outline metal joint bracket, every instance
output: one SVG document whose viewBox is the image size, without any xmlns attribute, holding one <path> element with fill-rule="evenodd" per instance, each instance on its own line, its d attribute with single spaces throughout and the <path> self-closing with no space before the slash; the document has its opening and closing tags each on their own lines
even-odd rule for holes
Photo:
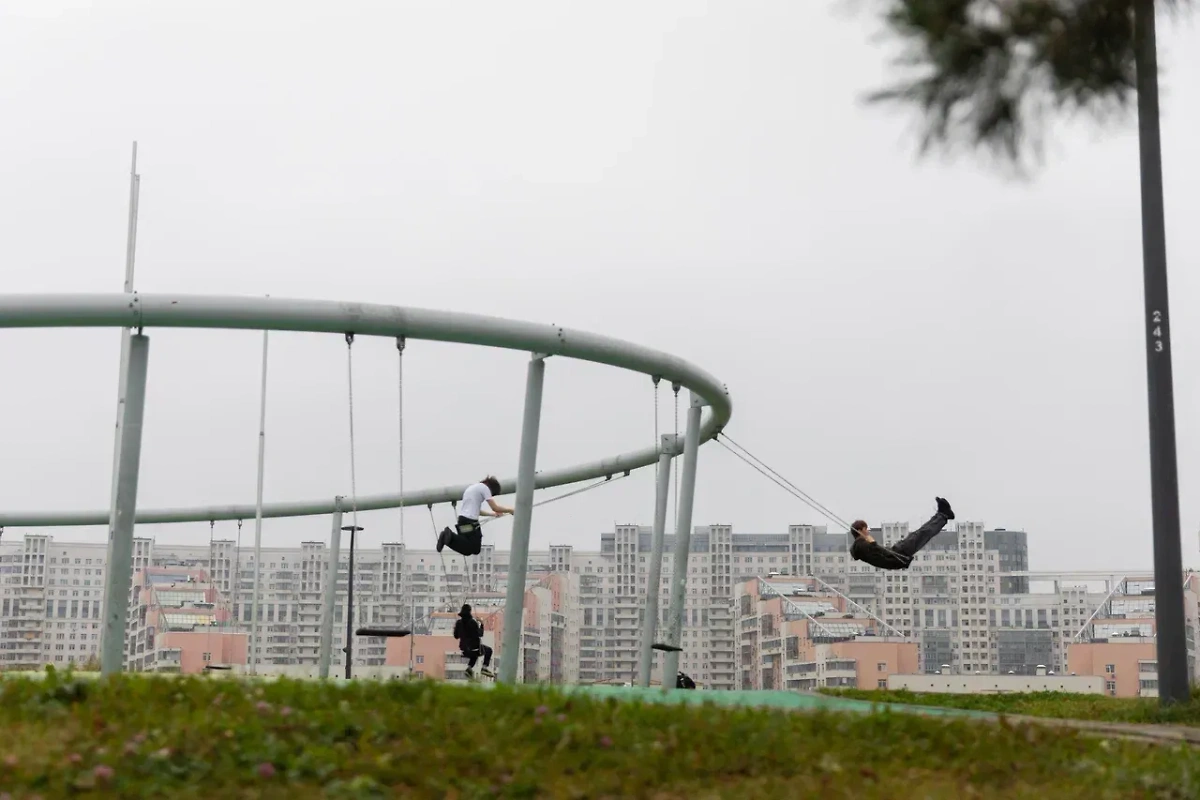
<svg viewBox="0 0 1200 800">
<path fill-rule="evenodd" d="M 681 455 L 683 451 L 683 441 L 682 437 L 676 434 L 663 434 L 661 437 L 661 452 L 666 455 L 675 456 Z"/>
<path fill-rule="evenodd" d="M 690 405 L 694 408 L 700 408 L 709 407 L 710 403 L 701 396 L 692 391 Z"/>
<path fill-rule="evenodd" d="M 138 329 L 140 335 L 143 325 L 143 313 L 142 308 L 138 294 L 135 291 L 130 298 L 129 303 L 129 307 L 132 314 L 132 323 L 129 327 Z"/>
</svg>

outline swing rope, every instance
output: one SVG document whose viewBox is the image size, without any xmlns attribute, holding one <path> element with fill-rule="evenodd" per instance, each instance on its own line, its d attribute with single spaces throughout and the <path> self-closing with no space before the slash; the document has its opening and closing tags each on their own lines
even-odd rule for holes
<svg viewBox="0 0 1200 800">
<path fill-rule="evenodd" d="M 677 441 L 679 434 L 679 393 L 682 386 L 678 383 L 673 383 L 672 387 L 674 394 L 674 434 Z M 680 469 L 674 470 L 674 481 L 673 498 L 675 525 L 675 531 L 678 536 L 678 509 L 679 477 Z"/>
<path fill-rule="evenodd" d="M 357 510 L 356 469 L 354 418 L 353 370 L 352 347 L 355 335 L 351 332 L 346 332 L 345 337 L 347 348 L 348 400 L 350 467 L 352 524 L 351 537 L 351 544 L 358 530 Z M 353 609 L 351 605 L 353 596 L 355 577 L 352 560 L 348 565 L 347 621 L 353 624 Z M 348 664 L 353 661 L 353 642 L 347 639 L 346 648 Z"/>
<path fill-rule="evenodd" d="M 731 453 L 785 491 L 834 523 L 849 531 L 850 524 L 770 467 L 732 439 L 722 431 L 715 437 L 715 441 Z"/>
<path fill-rule="evenodd" d="M 210 520 L 209 557 L 209 585 L 215 589 L 215 554 L 214 550 L 215 536 L 215 520 Z M 211 663 L 213 650 L 212 643 L 212 633 L 218 627 L 215 612 L 206 639 L 208 646 L 209 657 Z"/>
<path fill-rule="evenodd" d="M 403 556 L 399 568 L 399 579 L 394 589 L 401 590 L 407 587 L 409 591 L 408 626 L 409 630 L 415 630 L 415 597 L 411 590 L 411 586 L 404 576 L 407 566 L 407 552 L 404 523 L 405 512 L 404 505 L 404 406 L 403 382 L 404 354 L 406 343 L 405 337 L 397 337 L 396 342 L 398 358 L 398 469 L 400 502 L 398 510 L 400 543 Z M 414 673 L 415 644 L 409 642 L 409 676 Z"/>
<path fill-rule="evenodd" d="M 464 581 L 462 602 L 460 606 L 466 603 L 469 586 L 469 569 L 466 555 L 460 554 L 463 565 L 463 577 Z M 452 513 L 454 520 L 454 529 L 457 530 L 458 521 L 457 506 L 456 501 L 451 501 Z M 452 606 L 451 611 L 454 611 Z"/>
<path fill-rule="evenodd" d="M 403 373 L 404 361 L 403 357 L 406 344 L 405 337 L 397 337 L 396 344 L 398 355 L 398 435 L 399 447 L 398 459 L 399 493 L 400 502 L 398 510 L 399 518 L 399 537 L 404 558 L 399 568 L 400 572 L 399 589 L 405 585 L 404 572 L 407 561 L 407 552 L 405 536 L 404 491 L 404 436 Z M 413 625 L 410 593 L 409 625 Z M 410 658 L 413 652 L 410 646 Z"/>
<path fill-rule="evenodd" d="M 462 555 L 464 583 L 463 592 L 463 600 L 459 607 L 465 603 L 468 590 L 469 573 L 467 563 L 467 557 Z M 436 537 L 440 535 L 438 531 L 432 504 L 427 505 L 429 512 L 432 526 Z M 452 573 L 447 569 L 445 555 L 443 551 L 438 551 L 438 553 L 442 568 L 442 573 L 447 576 Z M 449 599 L 447 611 L 454 611 L 453 607 L 454 595 L 448 592 L 447 594 Z M 457 515 L 455 523 L 451 530 L 455 531 L 457 527 Z M 457 507 L 455 503 L 451 503 L 455 513 Z"/>
<path fill-rule="evenodd" d="M 242 534 L 243 520 L 237 519 L 237 535 L 236 550 L 233 581 L 231 582 L 230 601 L 232 609 L 236 617 L 236 611 L 240 610 L 240 604 L 237 603 L 237 597 L 240 590 L 240 582 L 241 580 L 240 571 L 241 538 Z M 234 620 L 235 622 L 240 623 L 240 620 Z"/>
<path fill-rule="evenodd" d="M 352 346 L 354 339 L 354 335 L 351 331 L 345 334 L 347 346 L 348 390 L 349 420 L 350 475 L 351 483 L 352 525 L 357 529 L 356 465 L 355 452 L 354 411 Z"/>
<path fill-rule="evenodd" d="M 660 425 L 659 402 L 659 391 L 661 378 L 658 376 L 652 376 L 653 388 L 654 414 L 654 448 L 657 453 L 660 446 L 660 436 L 659 429 Z M 656 487 L 660 469 L 658 460 L 656 459 L 655 465 Z"/>
</svg>

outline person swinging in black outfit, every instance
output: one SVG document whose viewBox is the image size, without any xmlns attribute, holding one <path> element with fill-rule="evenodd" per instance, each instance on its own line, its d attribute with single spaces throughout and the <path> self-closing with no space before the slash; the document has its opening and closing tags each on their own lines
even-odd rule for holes
<svg viewBox="0 0 1200 800">
<path fill-rule="evenodd" d="M 486 677 L 494 677 L 490 665 L 493 652 L 492 648 L 482 643 L 483 625 L 473 617 L 470 604 L 464 604 L 459 613 L 459 618 L 455 624 L 453 635 L 459 642 L 460 651 L 464 657 L 468 658 L 468 666 L 465 672 L 466 677 L 470 680 L 474 679 L 474 668 L 480 655 L 484 656 L 481 674 Z"/>
<path fill-rule="evenodd" d="M 854 538 L 850 548 L 851 557 L 855 560 L 862 561 L 880 569 L 891 570 L 908 569 L 917 553 L 922 549 L 939 533 L 944 529 L 948 521 L 954 519 L 955 515 L 949 503 L 943 498 L 935 498 L 937 503 L 937 511 L 930 520 L 890 548 L 878 544 L 870 533 L 869 525 L 863 520 L 854 521 L 850 532 Z"/>
<path fill-rule="evenodd" d="M 499 481 L 494 476 L 489 476 L 481 481 L 467 487 L 460 503 L 456 530 L 447 527 L 439 534 L 435 549 L 440 553 L 446 545 L 462 556 L 479 555 L 482 547 L 482 533 L 479 520 L 480 516 L 500 516 L 514 514 L 514 509 L 499 504 L 493 499 L 501 490 Z M 483 508 L 485 501 L 491 511 Z"/>
</svg>

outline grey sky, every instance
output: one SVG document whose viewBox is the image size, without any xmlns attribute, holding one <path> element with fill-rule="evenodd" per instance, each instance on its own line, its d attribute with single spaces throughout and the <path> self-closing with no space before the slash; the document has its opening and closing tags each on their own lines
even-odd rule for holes
<svg viewBox="0 0 1200 800">
<path fill-rule="evenodd" d="M 1136 138 L 1132 124 L 1101 134 L 1082 124 L 1059 128 L 1038 181 L 1014 184 L 969 161 L 915 163 L 908 116 L 863 107 L 859 98 L 885 78 L 887 51 L 871 41 L 874 24 L 825 3 L 117 3 L 6 0 L 0 7 L 0 256 L 5 292 L 119 292 L 123 268 L 129 141 L 139 139 L 142 184 L 137 286 L 142 291 L 291 296 L 459 309 L 601 331 L 690 358 L 729 384 L 735 405 L 730 434 L 844 517 L 920 521 L 944 493 L 965 518 L 1029 531 L 1035 567 L 1094 568 L 1151 564 Z M 4 331 L 0 507 L 98 509 L 107 505 L 119 339 L 116 331 Z M 260 336 L 253 333 L 153 331 L 141 505 L 253 502 Z M 410 489 L 515 473 L 525 355 L 415 342 L 406 356 L 406 480 Z M 1200 465 L 1200 297 L 1196 135 L 1200 121 L 1200 52 L 1184 45 L 1195 29 L 1163 27 L 1164 139 L 1185 560 L 1196 563 L 1200 511 L 1194 480 Z M 266 480 L 268 501 L 349 492 L 345 346 L 339 337 L 283 334 L 272 337 Z M 558 360 L 548 366 L 540 464 L 566 465 L 651 443 L 654 418 L 649 378 Z M 821 519 L 712 444 L 702 449 L 694 520 L 758 532 Z M 397 484 L 396 357 L 393 342 L 361 339 L 355 348 L 359 492 L 393 491 Z M 649 472 L 536 513 L 533 542 L 593 547 L 614 522 L 651 522 L 653 476 Z M 266 522 L 266 544 L 327 536 L 325 519 Z M 397 538 L 397 511 L 362 515 L 368 545 Z M 207 542 L 207 525 L 138 529 L 170 541 Z M 409 542 L 433 544 L 428 514 L 420 508 L 405 515 Z M 56 536 L 103 539 L 104 531 L 75 529 Z M 511 524 L 487 528 L 506 547 Z M 664 390 L 663 430 L 674 424 Z"/>
</svg>

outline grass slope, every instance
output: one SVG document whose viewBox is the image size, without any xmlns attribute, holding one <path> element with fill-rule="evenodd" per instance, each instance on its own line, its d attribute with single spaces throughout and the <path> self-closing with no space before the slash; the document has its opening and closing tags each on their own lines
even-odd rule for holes
<svg viewBox="0 0 1200 800">
<path fill-rule="evenodd" d="M 43 680 L 15 679 L 0 682 L 0 790 L 14 797 L 279 798 L 488 797 L 823 798 L 1200 797 L 1200 751 L 1084 738 L 1072 732 L 896 714 L 811 714 L 598 700 L 531 688 L 482 689 L 421 682 L 331 684 L 282 680 L 266 683 L 197 678 L 161 679 L 132 676 L 97 681 L 52 675 Z"/>
<path fill-rule="evenodd" d="M 1168 707 L 1162 707 L 1157 699 L 1121 699 L 1100 695 L 1086 695 L 1050 692 L 974 695 L 923 693 L 904 691 L 842 689 L 822 691 L 827 695 L 879 703 L 896 703 L 961 709 L 1005 714 L 1143 724 L 1168 724 L 1200 726 L 1200 690 L 1193 690 L 1191 702 Z"/>
</svg>

